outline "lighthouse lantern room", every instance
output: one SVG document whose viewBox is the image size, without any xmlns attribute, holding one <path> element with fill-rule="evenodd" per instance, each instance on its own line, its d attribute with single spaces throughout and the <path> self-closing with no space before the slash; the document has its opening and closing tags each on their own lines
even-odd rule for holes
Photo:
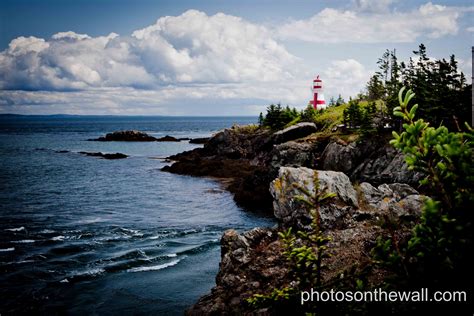
<svg viewBox="0 0 474 316">
<path fill-rule="evenodd" d="M 313 81 L 313 83 L 311 89 L 313 94 L 313 98 L 310 102 L 316 110 L 322 109 L 326 108 L 326 105 L 323 92 L 323 86 L 322 81 L 319 77 L 319 74 Z"/>
</svg>

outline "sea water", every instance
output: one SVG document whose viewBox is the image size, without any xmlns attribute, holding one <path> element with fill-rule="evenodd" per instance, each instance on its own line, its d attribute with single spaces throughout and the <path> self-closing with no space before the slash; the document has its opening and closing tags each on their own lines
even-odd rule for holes
<svg viewBox="0 0 474 316">
<path fill-rule="evenodd" d="M 171 174 L 159 170 L 168 163 L 162 158 L 198 147 L 188 142 L 100 142 L 86 141 L 116 130 L 140 130 L 156 137 L 168 135 L 176 137 L 205 137 L 234 124 L 255 123 L 256 119 L 247 117 L 177 117 L 1 116 L 0 124 L 0 313 L 95 314 L 141 314 L 180 315 L 201 296 L 209 292 L 214 285 L 220 259 L 219 238 L 226 229 L 233 228 L 242 231 L 258 226 L 270 226 L 274 224 L 272 219 L 248 212 L 236 206 L 231 196 L 216 180 Z M 112 153 L 119 152 L 129 155 L 127 159 L 109 160 L 79 154 L 79 151 Z"/>
</svg>

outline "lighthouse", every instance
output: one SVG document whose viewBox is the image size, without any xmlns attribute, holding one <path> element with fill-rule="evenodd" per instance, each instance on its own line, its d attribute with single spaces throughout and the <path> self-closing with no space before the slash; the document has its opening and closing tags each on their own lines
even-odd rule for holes
<svg viewBox="0 0 474 316">
<path fill-rule="evenodd" d="M 310 101 L 310 105 L 311 103 L 315 109 L 322 109 L 326 108 L 326 105 L 323 92 L 322 80 L 320 79 L 319 78 L 319 74 L 313 81 L 312 88 L 311 88 L 313 95 L 313 100 Z"/>
</svg>

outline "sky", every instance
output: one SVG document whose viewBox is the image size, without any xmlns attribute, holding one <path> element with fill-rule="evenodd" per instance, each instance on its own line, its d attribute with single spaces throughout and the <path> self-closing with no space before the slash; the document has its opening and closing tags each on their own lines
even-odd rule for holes
<svg viewBox="0 0 474 316">
<path fill-rule="evenodd" d="M 319 74 L 323 82 L 326 99 L 340 94 L 346 99 L 363 91 L 369 78 L 377 69 L 377 60 L 386 49 L 395 49 L 399 60 L 408 60 L 421 42 L 426 45 L 429 57 L 435 59 L 447 58 L 454 54 L 467 78 L 471 78 L 471 49 L 474 32 L 474 3 L 470 0 L 437 1 L 407 0 L 288 1 L 250 0 L 231 1 L 219 0 L 183 1 L 65 0 L 0 0 L 0 113 L 38 114 L 140 115 L 257 115 L 273 102 L 303 109 L 311 98 L 310 86 L 314 77 Z"/>
</svg>

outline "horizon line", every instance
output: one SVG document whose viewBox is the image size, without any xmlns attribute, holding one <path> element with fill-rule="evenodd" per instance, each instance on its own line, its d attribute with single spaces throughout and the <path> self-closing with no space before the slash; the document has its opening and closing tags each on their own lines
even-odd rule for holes
<svg viewBox="0 0 474 316">
<path fill-rule="evenodd" d="M 90 117 L 94 116 L 95 117 L 99 116 L 104 117 L 258 117 L 258 115 L 176 115 L 144 114 L 140 115 L 132 114 L 131 115 L 127 114 L 59 114 L 28 114 L 6 113 L 0 113 L 0 116 L 31 116 L 54 117 L 52 116 L 61 117 L 59 116 L 68 117 Z"/>
</svg>

